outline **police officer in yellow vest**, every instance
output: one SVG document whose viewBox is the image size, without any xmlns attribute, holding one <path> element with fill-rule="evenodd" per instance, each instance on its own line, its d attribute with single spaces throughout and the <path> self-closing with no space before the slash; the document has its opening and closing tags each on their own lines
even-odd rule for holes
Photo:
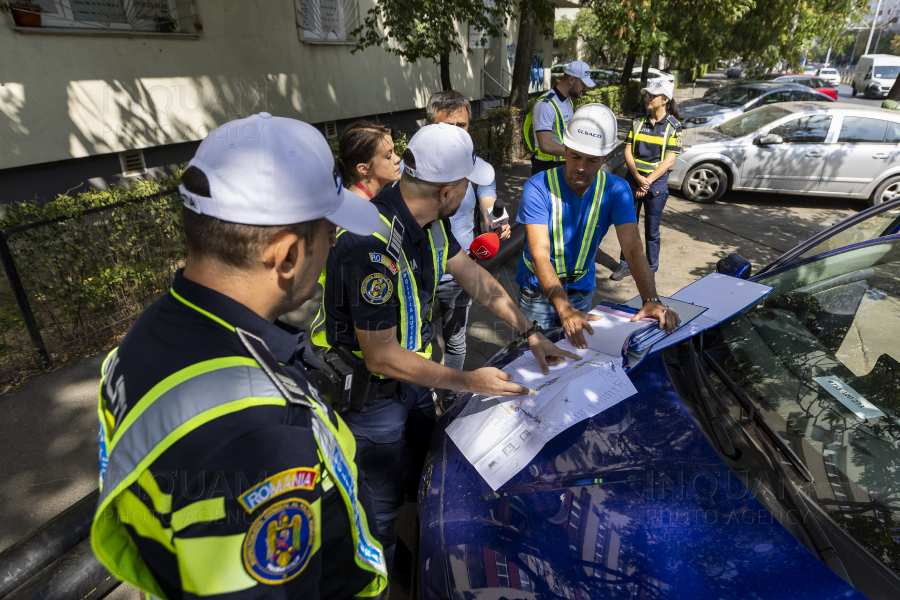
<svg viewBox="0 0 900 600">
<path fill-rule="evenodd" d="M 526 227 L 526 244 L 517 269 L 516 280 L 520 287 L 519 306 L 529 319 L 533 319 L 544 327 L 562 326 L 575 347 L 586 348 L 583 331 L 594 332 L 589 322 L 599 320 L 599 316 L 588 313 L 592 306 L 596 269 L 594 257 L 602 239 L 611 225 L 615 227 L 619 243 L 635 273 L 635 281 L 644 305 L 634 318 L 655 317 L 670 333 L 680 323 L 678 315 L 661 304 L 656 292 L 654 278 L 642 250 L 628 186 L 624 180 L 601 169 L 616 144 L 617 123 L 614 113 L 605 105 L 594 103 L 580 107 L 576 112 L 564 137 L 567 162 L 562 166 L 533 176 L 525 183 L 517 219 Z"/>
<path fill-rule="evenodd" d="M 679 115 L 674 99 L 674 84 L 658 78 L 642 90 L 645 94 L 644 101 L 650 115 L 634 120 L 627 138 L 625 148 L 625 159 L 628 170 L 626 179 L 632 191 L 636 217 L 640 216 L 641 208 L 644 207 L 644 237 L 647 257 L 653 274 L 657 271 L 659 266 L 661 216 L 668 197 L 668 174 L 682 148 L 682 127 L 678 119 Z M 620 257 L 620 266 L 609 278 L 618 281 L 631 274 L 623 253 Z"/>
<path fill-rule="evenodd" d="M 405 491 L 415 490 L 435 420 L 433 388 L 498 396 L 521 395 L 528 390 L 510 381 L 511 377 L 493 367 L 461 372 L 430 360 L 434 328 L 431 319 L 437 286 L 445 272 L 451 274 L 464 290 L 500 320 L 526 334 L 532 351 L 543 367 L 576 356 L 558 349 L 528 321 L 499 283 L 462 251 L 452 232 L 449 218 L 455 214 L 467 193 L 468 184 L 487 185 L 494 179 L 493 168 L 475 156 L 472 139 L 464 129 L 445 123 L 425 125 L 411 139 L 403 155 L 404 171 L 398 185 L 383 190 L 371 202 L 380 212 L 382 224 L 373 237 L 341 232 L 327 262 L 322 310 L 314 323 L 314 342 L 342 355 L 347 362 L 356 363 L 354 381 L 365 385 L 359 402 L 341 413 L 356 438 L 372 495 L 378 530 L 390 563 L 397 545 L 392 526 L 403 505 Z M 392 575 L 403 581 L 398 573 L 402 557 L 398 551 Z M 404 479 L 413 488 L 404 490 Z"/>
<path fill-rule="evenodd" d="M 319 366 L 303 333 L 277 319 L 311 297 L 335 236 L 335 224 L 361 235 L 372 234 L 380 221 L 375 207 L 342 189 L 328 144 L 318 130 L 303 122 L 262 113 L 218 127 L 201 143 L 182 180 L 182 215 L 188 250 L 185 267 L 176 273 L 171 290 L 142 314 L 103 365 L 99 407 L 100 499 L 90 533 L 94 554 L 116 577 L 157 598 L 340 598 L 380 596 L 386 585 L 386 560 L 374 532 L 371 506 L 359 467 L 355 438 L 322 397 L 312 375 Z"/>
<path fill-rule="evenodd" d="M 591 78 L 589 66 L 583 61 L 573 61 L 567 65 L 564 74 L 552 89 L 540 96 L 531 113 L 527 115 L 524 125 L 524 136 L 529 150 L 534 153 L 532 160 L 532 175 L 559 166 L 565 159 L 563 136 L 574 111 L 571 99 L 576 99 L 589 88 L 594 88 L 595 84 Z"/>
</svg>

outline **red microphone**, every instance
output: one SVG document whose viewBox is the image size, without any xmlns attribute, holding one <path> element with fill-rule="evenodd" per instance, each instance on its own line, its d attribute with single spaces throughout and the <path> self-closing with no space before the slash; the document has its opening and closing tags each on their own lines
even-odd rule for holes
<svg viewBox="0 0 900 600">
<path fill-rule="evenodd" d="M 492 232 L 488 232 L 476 237 L 471 244 L 469 250 L 469 255 L 479 261 L 485 261 L 494 257 L 499 249 L 499 238 L 497 234 Z"/>
</svg>

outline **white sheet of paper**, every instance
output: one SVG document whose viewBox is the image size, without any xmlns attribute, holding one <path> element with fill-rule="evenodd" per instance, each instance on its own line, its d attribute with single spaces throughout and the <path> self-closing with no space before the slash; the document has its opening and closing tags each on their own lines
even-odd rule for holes
<svg viewBox="0 0 900 600">
<path fill-rule="evenodd" d="M 621 366 L 621 359 L 587 349 L 584 361 L 568 360 L 557 369 L 550 380 L 538 385 L 529 396 L 506 398 L 473 397 L 464 410 L 447 428 L 446 433 L 495 491 L 529 463 L 545 443 L 569 427 L 602 411 L 636 392 Z M 528 372 L 530 363 L 526 355 L 503 369 L 509 372 Z"/>
<path fill-rule="evenodd" d="M 643 329 L 652 324 L 645 322 L 632 322 L 627 318 L 603 312 L 595 309 L 589 313 L 603 316 L 602 320 L 590 322 L 594 334 L 589 334 L 585 329 L 583 332 L 586 344 L 591 348 L 609 355 L 621 357 L 626 339 L 636 330 Z"/>
<path fill-rule="evenodd" d="M 741 310 L 757 301 L 772 289 L 772 287 L 718 273 L 712 273 L 685 287 L 674 294 L 671 298 L 692 304 L 709 307 L 702 317 L 717 323 L 729 318 Z"/>
</svg>

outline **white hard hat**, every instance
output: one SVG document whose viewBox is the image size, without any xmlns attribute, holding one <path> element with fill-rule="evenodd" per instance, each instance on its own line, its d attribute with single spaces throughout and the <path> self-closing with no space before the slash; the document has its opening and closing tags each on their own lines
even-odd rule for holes
<svg viewBox="0 0 900 600">
<path fill-rule="evenodd" d="M 578 152 L 594 156 L 604 156 L 612 152 L 617 142 L 617 124 L 615 115 L 611 109 L 601 103 L 592 103 L 580 107 L 573 115 L 567 126 L 563 140 L 566 147 Z"/>
</svg>

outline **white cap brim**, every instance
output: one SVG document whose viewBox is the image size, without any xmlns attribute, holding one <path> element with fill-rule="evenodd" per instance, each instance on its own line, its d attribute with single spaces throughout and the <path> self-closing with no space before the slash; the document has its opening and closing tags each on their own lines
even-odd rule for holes
<svg viewBox="0 0 900 600">
<path fill-rule="evenodd" d="M 595 82 L 588 76 L 581 78 L 581 81 L 587 86 L 592 88 L 596 86 Z"/>
<path fill-rule="evenodd" d="M 469 181 L 477 185 L 482 186 L 490 185 L 494 180 L 495 174 L 494 169 L 491 165 L 480 158 L 476 157 L 473 169 L 467 177 Z"/>
<path fill-rule="evenodd" d="M 342 190 L 343 202 L 331 213 L 324 217 L 334 224 L 345 229 L 354 234 L 364 236 L 372 235 L 378 228 L 380 219 L 379 212 L 375 206 L 368 201 L 361 198 L 354 193 Z"/>
</svg>

